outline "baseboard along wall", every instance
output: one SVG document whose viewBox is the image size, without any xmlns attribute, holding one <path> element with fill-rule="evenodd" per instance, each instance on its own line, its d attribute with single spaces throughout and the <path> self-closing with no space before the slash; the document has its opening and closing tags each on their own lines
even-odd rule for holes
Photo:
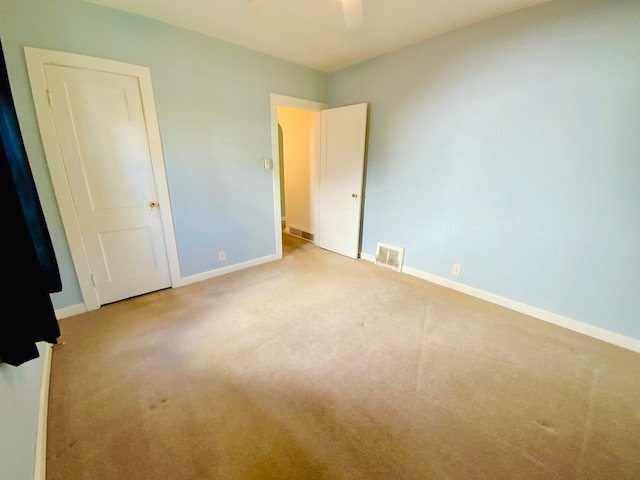
<svg viewBox="0 0 640 480">
<path fill-rule="evenodd" d="M 438 276 L 404 265 L 401 272 L 472 296 L 530 316 L 626 349 L 640 353 L 640 340 L 629 337 L 598 327 L 529 305 Z M 270 255 L 260 258 L 182 278 L 179 283 L 173 287 L 185 286 L 194 283 L 266 263 L 279 259 L 278 255 Z M 84 304 L 76 304 L 56 310 L 56 317 L 60 319 L 83 313 L 87 311 Z M 375 256 L 364 252 L 359 256 L 364 260 L 375 263 Z"/>
<path fill-rule="evenodd" d="M 171 287 L 176 288 L 188 285 L 212 278 L 266 263 L 281 258 L 276 255 L 267 256 L 217 269 L 209 271 L 186 277 L 181 277 L 179 281 Z M 88 312 L 84 303 L 56 309 L 55 313 L 58 320 L 83 313 Z"/>
<path fill-rule="evenodd" d="M 55 310 L 56 318 L 59 320 L 65 318 L 83 313 L 87 311 L 85 304 L 81 303 L 82 304 L 77 304 L 61 308 Z"/>
<path fill-rule="evenodd" d="M 43 364 L 40 391 L 36 441 L 35 456 L 34 467 L 34 480 L 46 480 L 46 454 L 48 406 L 50 379 L 52 356 L 52 345 L 42 342 L 42 348 Z"/>
<path fill-rule="evenodd" d="M 281 258 L 277 255 L 273 254 L 268 256 L 263 257 L 217 269 L 181 278 L 179 284 L 172 286 L 175 288 L 195 283 L 212 278 L 213 278 L 245 269 L 251 267 L 256 266 L 276 260 Z"/>
<path fill-rule="evenodd" d="M 553 324 L 591 337 L 626 349 L 640 353 L 640 340 L 629 337 L 548 311 L 488 292 L 457 282 L 404 265 L 401 272 L 451 289 L 527 315 Z M 361 259 L 375 263 L 375 256 L 367 253 L 361 253 Z"/>
</svg>

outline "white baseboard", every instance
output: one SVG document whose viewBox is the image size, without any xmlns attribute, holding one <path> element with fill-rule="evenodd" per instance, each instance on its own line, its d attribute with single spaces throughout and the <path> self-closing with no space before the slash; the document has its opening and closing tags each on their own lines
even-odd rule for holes
<svg viewBox="0 0 640 480">
<path fill-rule="evenodd" d="M 361 252 L 360 254 L 360 258 L 367 261 L 374 263 L 375 263 L 375 256 L 364 252 Z"/>
<path fill-rule="evenodd" d="M 43 365 L 40 391 L 38 417 L 35 454 L 34 471 L 34 480 L 46 480 L 46 455 L 47 433 L 48 406 L 50 379 L 52 355 L 52 345 L 43 342 Z"/>
<path fill-rule="evenodd" d="M 186 277 L 181 278 L 171 287 L 176 288 L 234 272 L 280 259 L 280 256 L 274 254 L 271 255 L 217 269 Z M 83 313 L 87 312 L 86 304 L 78 304 L 54 310 L 58 320 Z"/>
<path fill-rule="evenodd" d="M 72 316 L 84 313 L 87 311 L 85 304 L 77 304 L 54 310 L 58 320 Z"/>
<path fill-rule="evenodd" d="M 184 286 L 220 276 L 227 274 L 280 259 L 278 255 L 274 254 L 271 255 L 244 262 L 221 268 L 186 277 L 182 277 L 177 285 L 174 285 L 174 288 Z"/>
<path fill-rule="evenodd" d="M 491 293 L 416 269 L 405 265 L 402 269 L 402 272 L 431 282 L 513 310 L 553 324 L 597 339 L 626 349 L 640 353 L 640 340 L 629 337 L 557 314 Z M 375 256 L 361 252 L 361 259 L 375 263 Z"/>
</svg>

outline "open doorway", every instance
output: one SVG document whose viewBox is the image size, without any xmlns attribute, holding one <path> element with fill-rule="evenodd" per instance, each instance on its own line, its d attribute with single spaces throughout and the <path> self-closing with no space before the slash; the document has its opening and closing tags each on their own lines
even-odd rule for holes
<svg viewBox="0 0 640 480">
<path fill-rule="evenodd" d="M 328 104 L 320 103 L 315 101 L 271 93 L 271 122 L 272 146 L 274 192 L 275 230 L 276 255 L 282 257 L 285 252 L 283 246 L 283 235 L 292 242 L 291 248 L 296 250 L 296 243 L 303 239 L 302 245 L 308 246 L 307 239 L 301 236 L 291 235 L 286 229 L 297 226 L 290 224 L 295 220 L 291 218 L 287 226 L 287 209 L 285 193 L 284 159 L 285 141 L 293 132 L 288 132 L 279 121 L 278 109 L 282 107 L 287 107 L 316 114 L 316 140 L 319 136 L 320 128 L 320 111 L 327 108 Z M 318 177 L 319 165 L 319 145 L 316 141 L 317 150 L 313 160 L 313 164 L 309 166 L 309 180 L 308 189 L 311 206 L 311 220 L 313 224 L 310 231 L 297 227 L 301 230 L 314 234 L 313 246 L 316 240 L 316 233 L 314 229 L 318 212 L 315 204 L 319 183 Z"/>
<path fill-rule="evenodd" d="M 316 208 L 315 204 L 317 189 L 318 134 L 319 112 L 284 106 L 277 107 L 279 159 L 281 223 L 282 227 L 282 252 L 285 256 L 315 248 Z"/>
<path fill-rule="evenodd" d="M 283 169 L 278 161 L 273 162 L 275 243 L 277 256 L 282 257 L 283 217 L 285 233 L 313 241 L 319 247 L 355 259 L 359 257 L 362 224 L 361 219 L 363 202 L 364 172 L 368 105 L 364 103 L 328 109 L 326 104 L 271 93 L 272 159 L 279 159 L 283 150 Z M 309 179 L 300 180 L 296 185 L 309 190 L 305 201 L 292 200 L 288 201 L 286 192 L 287 174 L 281 179 L 279 173 L 287 168 L 288 130 L 283 121 L 279 123 L 279 112 L 285 112 L 283 107 L 304 112 L 314 120 L 305 127 L 310 136 L 305 137 L 307 143 L 300 149 L 309 153 L 310 162 L 306 163 Z M 295 218 L 299 206 L 306 214 L 306 218 Z M 279 130 L 282 130 L 282 149 L 279 140 Z M 293 126 L 300 126 L 301 122 L 293 122 Z M 282 190 L 285 196 L 283 201 Z"/>
</svg>

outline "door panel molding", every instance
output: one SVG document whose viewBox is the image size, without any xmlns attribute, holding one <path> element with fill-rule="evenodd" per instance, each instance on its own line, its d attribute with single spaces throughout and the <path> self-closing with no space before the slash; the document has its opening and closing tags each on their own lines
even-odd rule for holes
<svg viewBox="0 0 640 480">
<path fill-rule="evenodd" d="M 98 296 L 92 283 L 88 257 L 86 253 L 69 183 L 66 174 L 64 162 L 58 142 L 52 111 L 50 107 L 45 74 L 45 65 L 55 65 L 113 73 L 137 77 L 140 87 L 140 93 L 147 131 L 151 161 L 158 202 L 162 206 L 159 210 L 169 266 L 170 277 L 172 286 L 180 285 L 181 277 L 167 180 L 161 141 L 149 68 L 110 60 L 63 52 L 28 47 L 24 47 L 28 73 L 44 150 L 61 216 L 86 309 L 93 310 L 100 307 Z"/>
</svg>

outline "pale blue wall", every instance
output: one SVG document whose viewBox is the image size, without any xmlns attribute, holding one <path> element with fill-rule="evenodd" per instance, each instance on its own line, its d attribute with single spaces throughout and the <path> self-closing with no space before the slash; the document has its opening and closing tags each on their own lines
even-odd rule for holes
<svg viewBox="0 0 640 480">
<path fill-rule="evenodd" d="M 7 480 L 34 480 L 35 451 L 37 429 L 40 387 L 44 362 L 42 356 L 17 368 L 0 362 L 0 479 Z M 38 344 L 39 350 L 43 356 L 43 344 Z"/>
<path fill-rule="evenodd" d="M 63 278 L 64 291 L 52 297 L 56 308 L 82 303 L 81 296 L 54 196 L 38 130 L 22 49 L 24 45 L 79 53 L 147 66 L 151 69 L 172 203 L 182 275 L 187 276 L 275 253 L 272 173 L 261 168 L 262 157 L 271 155 L 270 92 L 322 101 L 326 100 L 327 78 L 325 74 L 148 19 L 76 0 L 3 0 L 0 9 L 0 32 L 6 55 L 10 79 L 25 143 L 54 243 Z M 227 262 L 218 263 L 218 250 L 226 250 Z"/>
<path fill-rule="evenodd" d="M 472 26 L 329 75 L 329 102 L 333 106 L 369 101 L 371 113 L 363 250 L 373 255 L 377 240 L 406 246 L 406 265 L 640 340 L 640 22 L 640 1 L 556 1 Z M 463 264 L 462 277 L 451 276 L 452 263 Z"/>
</svg>

